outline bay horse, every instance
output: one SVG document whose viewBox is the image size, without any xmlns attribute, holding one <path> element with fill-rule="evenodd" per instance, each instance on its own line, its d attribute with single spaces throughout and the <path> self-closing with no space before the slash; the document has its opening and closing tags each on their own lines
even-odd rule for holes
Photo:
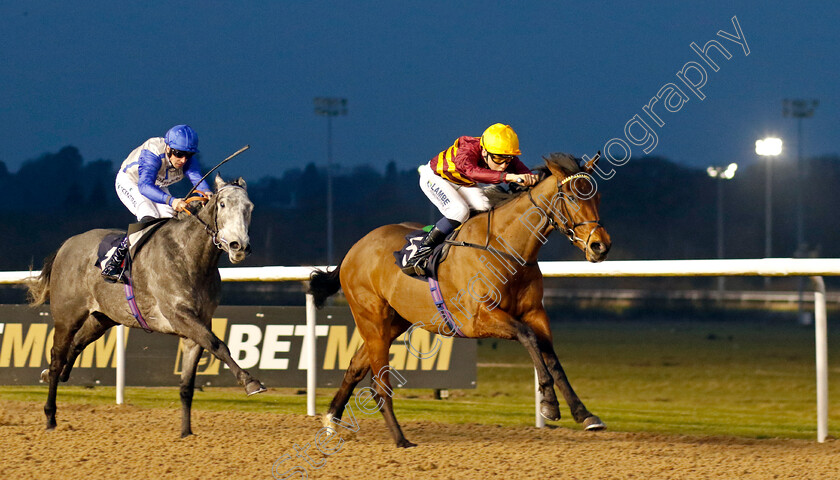
<svg viewBox="0 0 840 480">
<path fill-rule="evenodd" d="M 216 193 L 194 214 L 179 213 L 177 217 L 166 220 L 146 241 L 133 264 L 131 275 L 137 306 L 152 331 L 181 336 L 183 340 L 183 365 L 180 380 L 180 395 L 182 407 L 181 437 L 191 435 L 191 409 L 197 367 L 203 350 L 207 350 L 226 364 L 249 395 L 265 391 L 265 387 L 234 361 L 227 346 L 211 331 L 211 318 L 219 303 L 221 286 L 218 263 L 224 250 L 232 263 L 240 263 L 250 252 L 249 229 L 253 204 L 249 199 L 242 177 L 226 184 L 217 174 L 215 182 Z M 125 233 L 118 230 L 96 229 L 71 237 L 54 253 L 46 258 L 40 275 L 28 285 L 30 304 L 34 306 L 49 301 L 55 328 L 49 369 L 42 372 L 42 379 L 49 382 L 49 391 L 44 410 L 47 418 L 46 429 L 52 431 L 56 426 L 56 398 L 58 381 L 68 381 L 75 360 L 85 347 L 99 338 L 112 326 L 119 324 L 135 328 L 141 327 L 128 305 L 123 284 L 104 282 L 97 264 L 97 248 L 106 235 Z"/>
<path fill-rule="evenodd" d="M 495 204 L 489 211 L 475 215 L 463 225 L 456 240 L 468 244 L 451 247 L 446 260 L 440 264 L 437 279 L 463 336 L 470 338 L 496 338 L 516 340 L 524 346 L 535 366 L 542 398 L 540 412 L 548 420 L 560 420 L 560 411 L 553 387 L 556 382 L 575 420 L 587 430 L 599 430 L 607 427 L 598 417 L 589 412 L 573 390 L 553 348 L 549 319 L 542 303 L 543 278 L 537 263 L 538 252 L 552 231 L 559 230 L 593 262 L 604 261 L 611 246 L 610 237 L 600 222 L 598 209 L 600 198 L 594 178 L 590 175 L 594 162 L 582 170 L 573 156 L 552 153 L 538 169 L 540 180 L 533 188 L 506 195 L 503 201 L 488 195 Z M 410 335 L 412 327 L 449 335 L 456 333 L 454 328 L 447 329 L 430 297 L 429 285 L 424 281 L 403 274 L 391 253 L 402 249 L 406 235 L 421 225 L 403 223 L 379 227 L 358 241 L 333 271 L 314 271 L 310 279 L 310 291 L 319 307 L 331 295 L 342 289 L 364 342 L 354 355 L 324 419 L 325 426 L 340 420 L 353 389 L 371 369 L 377 380 L 373 384 L 384 419 L 398 448 L 415 446 L 406 439 L 393 412 L 388 366 L 390 344 L 406 330 L 406 346 L 411 352 Z"/>
</svg>

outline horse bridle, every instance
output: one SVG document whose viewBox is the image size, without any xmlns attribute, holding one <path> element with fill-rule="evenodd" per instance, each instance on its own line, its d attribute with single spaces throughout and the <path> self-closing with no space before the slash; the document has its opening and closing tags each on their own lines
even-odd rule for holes
<svg viewBox="0 0 840 480">
<path fill-rule="evenodd" d="M 585 173 L 578 173 L 557 181 L 557 191 L 563 196 L 560 203 L 561 209 L 560 213 L 571 225 L 563 221 L 562 226 L 552 217 L 553 211 L 550 204 L 546 209 L 547 215 L 547 220 L 550 226 L 559 231 L 563 232 L 573 245 L 578 241 L 586 248 L 589 244 L 591 237 L 596 230 L 603 227 L 599 220 L 589 220 L 581 222 L 571 223 L 571 217 L 568 206 L 565 199 L 566 195 L 562 191 L 562 186 L 578 178 L 587 178 L 590 176 Z M 585 240 L 576 234 L 576 229 L 587 224 L 595 224 L 596 226 L 591 229 Z M 527 192 L 529 199 L 535 207 L 542 209 L 534 200 L 529 189 Z"/>
<path fill-rule="evenodd" d="M 562 231 L 574 246 L 576 241 L 582 242 L 584 248 L 588 245 L 592 235 L 598 228 L 604 228 L 599 220 L 578 222 L 568 226 L 563 222 L 563 229 L 558 222 L 551 217 L 551 208 L 548 208 L 549 214 L 547 215 L 548 223 L 556 230 Z M 490 239 L 491 221 L 494 210 L 492 207 L 488 212 L 486 240 L 484 245 L 461 241 L 449 240 L 445 240 L 445 243 L 455 246 L 461 246 L 488 251 L 497 256 L 501 256 L 519 262 L 520 260 L 507 252 L 499 250 L 490 246 Z M 558 192 L 562 192 L 562 186 L 575 179 L 589 177 L 584 173 L 577 173 L 557 182 Z M 596 226 L 590 230 L 589 234 L 585 240 L 577 236 L 576 229 L 580 226 L 588 224 L 596 224 Z M 571 218 L 568 211 L 568 207 L 563 200 L 561 214 L 567 218 Z M 534 200 L 528 188 L 527 193 L 532 204 L 538 209 L 543 210 Z M 528 263 L 523 264 L 527 266 L 533 266 L 537 263 Z"/>
</svg>

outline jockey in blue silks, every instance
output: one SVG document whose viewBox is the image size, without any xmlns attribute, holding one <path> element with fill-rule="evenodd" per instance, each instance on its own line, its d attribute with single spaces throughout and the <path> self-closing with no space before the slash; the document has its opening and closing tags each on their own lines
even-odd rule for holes
<svg viewBox="0 0 840 480">
<path fill-rule="evenodd" d="M 123 162 L 116 177 L 115 186 L 118 196 L 122 202 L 141 223 L 158 218 L 174 217 L 176 211 L 182 211 L 187 205 L 184 199 L 174 197 L 169 193 L 168 186 L 188 177 L 197 190 L 209 195 L 211 190 L 207 183 L 201 179 L 202 175 L 198 158 L 194 156 L 198 151 L 198 135 L 189 125 L 176 125 L 167 131 L 164 137 L 151 138 L 133 150 Z M 123 262 L 129 247 L 128 237 L 125 238 L 108 261 L 102 273 L 106 280 L 116 282 L 122 280 Z"/>
</svg>

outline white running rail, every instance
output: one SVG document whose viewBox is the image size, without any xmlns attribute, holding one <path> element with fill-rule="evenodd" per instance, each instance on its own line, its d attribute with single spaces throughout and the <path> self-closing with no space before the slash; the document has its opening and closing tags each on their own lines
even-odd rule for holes
<svg viewBox="0 0 840 480">
<path fill-rule="evenodd" d="M 539 262 L 544 277 L 653 277 L 732 276 L 809 276 L 814 280 L 817 401 L 817 441 L 821 443 L 826 440 L 828 433 L 828 371 L 827 348 L 827 317 L 823 276 L 840 276 L 840 259 L 764 258 L 760 259 L 688 260 L 608 261 L 596 264 L 585 262 Z M 239 267 L 219 269 L 222 280 L 235 282 L 250 281 L 272 282 L 289 281 L 307 281 L 313 269 L 326 267 L 286 266 L 267 266 L 263 267 Z M 307 415 L 315 415 L 315 360 L 314 335 L 316 320 L 311 298 L 307 295 L 307 326 L 308 338 L 303 339 L 310 344 L 307 378 Z M 22 283 L 32 276 L 36 276 L 41 272 L 35 271 L 0 272 L 0 284 Z M 117 403 L 122 403 L 124 396 L 124 362 L 118 348 L 117 369 Z M 539 414 L 539 393 L 535 397 L 536 408 L 536 423 L 538 427 L 545 424 Z M 122 339 L 124 326 L 119 325 L 117 340 Z"/>
</svg>

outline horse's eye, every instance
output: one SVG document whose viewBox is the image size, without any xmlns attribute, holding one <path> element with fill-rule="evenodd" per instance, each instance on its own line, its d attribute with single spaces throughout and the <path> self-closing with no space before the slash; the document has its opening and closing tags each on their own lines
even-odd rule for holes
<svg viewBox="0 0 840 480">
<path fill-rule="evenodd" d="M 225 205 L 223 201 L 220 202 L 220 207 L 223 208 L 225 208 Z"/>
</svg>

